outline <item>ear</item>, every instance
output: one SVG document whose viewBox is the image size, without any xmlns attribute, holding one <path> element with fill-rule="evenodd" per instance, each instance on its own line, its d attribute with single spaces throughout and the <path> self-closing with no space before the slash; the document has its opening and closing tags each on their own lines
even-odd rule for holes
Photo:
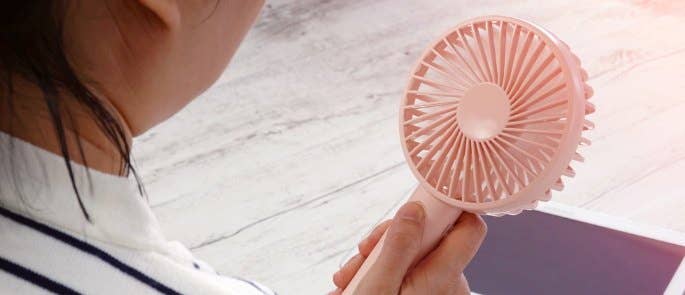
<svg viewBox="0 0 685 295">
<path fill-rule="evenodd" d="M 156 15 L 168 28 L 177 28 L 180 24 L 180 13 L 178 4 L 176 0 L 138 0 L 141 5 L 146 8 L 152 13 Z"/>
</svg>

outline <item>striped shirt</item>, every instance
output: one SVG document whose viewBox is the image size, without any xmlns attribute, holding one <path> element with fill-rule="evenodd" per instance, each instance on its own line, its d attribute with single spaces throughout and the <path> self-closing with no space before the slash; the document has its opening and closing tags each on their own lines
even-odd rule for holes
<svg viewBox="0 0 685 295">
<path fill-rule="evenodd" d="M 276 294 L 259 283 L 237 277 L 219 275 L 207 264 L 197 259 L 179 242 L 166 240 L 155 217 L 144 199 L 137 195 L 129 179 L 105 174 L 74 164 L 76 183 L 91 221 L 87 221 L 81 212 L 62 158 L 25 142 L 0 132 L 0 294 L 269 294 Z"/>
</svg>

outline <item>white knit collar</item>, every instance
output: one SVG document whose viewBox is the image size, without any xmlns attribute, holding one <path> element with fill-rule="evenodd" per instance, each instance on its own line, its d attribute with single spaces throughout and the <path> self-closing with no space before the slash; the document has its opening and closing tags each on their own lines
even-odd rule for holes
<svg viewBox="0 0 685 295">
<path fill-rule="evenodd" d="M 38 221 L 65 231 L 85 239 L 94 239 L 131 248 L 167 251 L 168 245 L 161 232 L 159 224 L 145 200 L 137 194 L 129 178 L 109 175 L 93 170 L 88 170 L 82 165 L 72 163 L 75 178 L 83 203 L 91 218 L 91 223 L 86 220 L 78 204 L 63 158 L 19 139 L 0 132 L 0 206 Z"/>
</svg>

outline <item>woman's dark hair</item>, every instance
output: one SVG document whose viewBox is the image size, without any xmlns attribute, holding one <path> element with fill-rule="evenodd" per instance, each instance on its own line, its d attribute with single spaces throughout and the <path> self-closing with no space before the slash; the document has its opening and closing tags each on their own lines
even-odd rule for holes
<svg viewBox="0 0 685 295">
<path fill-rule="evenodd" d="M 84 206 L 76 183 L 72 166 L 70 161 L 73 157 L 69 152 L 69 146 L 74 143 L 67 140 L 65 129 L 77 130 L 66 100 L 72 100 L 87 110 L 103 133 L 114 146 L 121 158 L 120 174 L 124 175 L 133 174 L 138 182 L 139 191 L 143 194 L 140 180 L 131 162 L 131 152 L 124 133 L 124 128 L 107 106 L 88 89 L 67 59 L 64 49 L 62 25 L 66 1 L 24 0 L 0 0 L 0 103 L 5 104 L 12 115 L 14 97 L 13 78 L 17 77 L 34 84 L 41 90 L 43 100 L 49 112 L 62 155 L 80 207 L 86 219 L 91 220 Z M 80 141 L 75 140 L 81 159 L 86 161 Z M 70 96 L 62 96 L 59 92 L 68 92 Z"/>
</svg>

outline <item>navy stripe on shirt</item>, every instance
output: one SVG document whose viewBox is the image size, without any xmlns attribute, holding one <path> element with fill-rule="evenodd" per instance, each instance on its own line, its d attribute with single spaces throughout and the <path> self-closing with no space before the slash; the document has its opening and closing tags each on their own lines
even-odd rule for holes
<svg viewBox="0 0 685 295">
<path fill-rule="evenodd" d="M 58 294 L 79 294 L 78 292 L 64 285 L 54 281 L 25 267 L 16 264 L 10 261 L 0 257 L 0 269 L 21 279 L 48 291 Z"/>
<path fill-rule="evenodd" d="M 117 259 L 104 251 L 96 247 L 42 223 L 33 220 L 17 214 L 4 208 L 0 207 L 0 214 L 10 219 L 56 239 L 77 249 L 96 257 L 122 272 L 144 284 L 164 294 L 181 294 Z"/>
</svg>

